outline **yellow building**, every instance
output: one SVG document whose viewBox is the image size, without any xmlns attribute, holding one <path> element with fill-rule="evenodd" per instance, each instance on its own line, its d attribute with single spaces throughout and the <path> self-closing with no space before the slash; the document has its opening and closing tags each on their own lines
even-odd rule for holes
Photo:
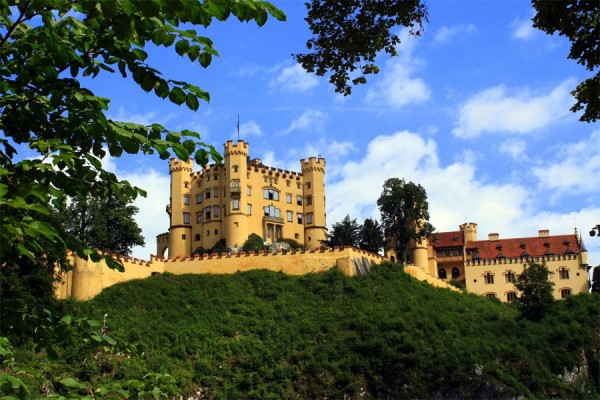
<svg viewBox="0 0 600 400">
<path fill-rule="evenodd" d="M 250 159 L 248 143 L 240 140 L 236 143 L 229 141 L 224 144 L 224 163 L 207 165 L 202 171 L 194 172 L 192 161 L 169 160 L 169 168 L 171 177 L 170 200 L 167 210 L 170 217 L 169 232 L 157 236 L 157 255 L 164 256 L 168 252 L 168 257 L 187 257 L 200 250 L 209 250 L 223 239 L 229 248 L 240 248 L 252 233 L 257 234 L 266 242 L 273 243 L 281 239 L 293 239 L 311 249 L 320 248 L 320 241 L 326 239 L 325 189 L 324 185 L 325 159 L 313 157 L 300 160 L 301 172 L 293 172 L 264 165 L 260 159 Z"/>
<path fill-rule="evenodd" d="M 445 281 L 455 280 L 463 283 L 468 291 L 490 297 L 496 297 L 503 301 L 512 301 L 519 295 L 514 285 L 516 275 L 522 273 L 524 266 L 531 261 L 545 263 L 551 273 L 550 279 L 554 284 L 554 297 L 558 299 L 574 294 L 587 291 L 589 287 L 587 251 L 577 231 L 573 234 L 551 236 L 548 230 L 540 230 L 535 237 L 501 239 L 499 233 L 490 233 L 487 240 L 477 240 L 477 224 L 465 223 L 460 226 L 458 231 L 436 233 L 415 247 L 417 253 L 427 250 L 427 263 L 422 261 L 423 257 L 418 254 L 413 255 L 416 264 L 427 272 Z"/>
</svg>

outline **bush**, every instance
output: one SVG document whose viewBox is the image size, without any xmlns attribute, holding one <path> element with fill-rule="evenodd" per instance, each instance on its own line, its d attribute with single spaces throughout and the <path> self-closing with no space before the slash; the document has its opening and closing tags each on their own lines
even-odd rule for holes
<svg viewBox="0 0 600 400">
<path fill-rule="evenodd" d="M 293 250 L 304 250 L 305 248 L 306 247 L 302 244 L 301 244 L 295 240 L 290 238 L 285 238 L 283 239 L 279 239 L 279 243 L 280 242 L 288 243 Z"/>
<path fill-rule="evenodd" d="M 248 252 L 252 251 L 257 252 L 260 250 L 264 250 L 265 248 L 264 242 L 262 238 L 256 234 L 254 233 L 253 233 L 248 236 L 248 240 L 244 243 L 243 247 L 243 251 Z"/>
<path fill-rule="evenodd" d="M 220 255 L 220 254 L 229 252 L 229 249 L 226 244 L 226 239 L 222 239 L 216 243 L 215 246 L 212 247 L 209 252 L 212 253 L 216 253 Z"/>
</svg>

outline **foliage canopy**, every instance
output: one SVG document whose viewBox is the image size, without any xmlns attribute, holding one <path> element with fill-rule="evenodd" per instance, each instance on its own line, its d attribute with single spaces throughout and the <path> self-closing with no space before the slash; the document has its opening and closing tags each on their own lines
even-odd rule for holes
<svg viewBox="0 0 600 400">
<path fill-rule="evenodd" d="M 522 313 L 526 318 L 534 320 L 539 320 L 550 308 L 554 302 L 553 289 L 554 283 L 549 280 L 549 275 L 551 274 L 546 265 L 534 262 L 530 262 L 529 264 L 524 266 L 523 272 L 516 277 L 515 288 L 522 293 L 517 299 L 517 303 Z"/>
<path fill-rule="evenodd" d="M 433 233 L 434 227 L 428 222 L 429 216 L 427 197 L 425 189 L 420 185 L 397 178 L 389 178 L 384 183 L 382 193 L 377 202 L 381 213 L 382 226 L 384 230 L 387 240 L 393 240 L 395 243 L 395 248 L 398 256 L 402 255 L 402 260 L 406 263 L 409 249 L 408 247 L 411 240 L 419 241 Z"/>
</svg>

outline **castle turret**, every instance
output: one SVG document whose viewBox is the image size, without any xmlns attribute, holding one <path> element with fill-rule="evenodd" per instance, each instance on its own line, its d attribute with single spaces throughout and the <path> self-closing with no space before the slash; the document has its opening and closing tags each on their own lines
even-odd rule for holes
<svg viewBox="0 0 600 400">
<path fill-rule="evenodd" d="M 193 164 L 191 160 L 183 161 L 176 159 L 169 160 L 169 169 L 171 177 L 170 202 L 170 206 L 169 210 L 170 216 L 169 239 L 169 257 L 182 257 L 191 255 L 192 234 L 191 229 L 191 201 L 190 176 L 193 171 Z"/>
<path fill-rule="evenodd" d="M 241 247 L 247 239 L 249 234 L 248 229 L 248 213 L 247 209 L 249 185 L 248 172 L 248 144 L 240 140 L 235 144 L 230 139 L 224 146 L 225 183 L 229 186 L 224 189 L 229 193 L 226 205 L 225 229 L 226 235 L 226 245 L 232 247 L 236 246 Z"/>
<path fill-rule="evenodd" d="M 468 223 L 464 223 L 459 226 L 460 230 L 463 232 L 464 238 L 464 243 L 477 241 L 477 225 L 476 223 L 472 223 L 466 222 Z"/>
<path fill-rule="evenodd" d="M 325 159 L 312 157 L 307 160 L 301 159 L 301 165 L 303 177 L 303 203 L 304 225 L 304 245 L 310 249 L 316 249 L 320 247 L 321 241 L 326 240 L 327 231 L 326 222 L 326 212 L 325 181 Z"/>
</svg>

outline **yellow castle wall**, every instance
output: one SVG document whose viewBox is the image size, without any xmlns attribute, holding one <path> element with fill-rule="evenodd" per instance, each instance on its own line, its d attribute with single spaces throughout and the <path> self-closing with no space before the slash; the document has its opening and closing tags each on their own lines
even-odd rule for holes
<svg viewBox="0 0 600 400">
<path fill-rule="evenodd" d="M 219 256 L 215 254 L 191 257 L 182 257 L 163 259 L 152 256 L 150 262 L 127 258 L 121 258 L 124 268 L 124 272 L 109 269 L 104 260 L 97 262 L 82 259 L 74 255 L 69 255 L 74 270 L 62 274 L 61 281 L 56 287 L 55 296 L 60 299 L 70 298 L 80 301 L 88 300 L 99 294 L 102 290 L 115 284 L 136 279 L 143 279 L 158 273 L 187 274 L 231 274 L 241 271 L 247 271 L 257 269 L 265 269 L 273 271 L 280 271 L 290 275 L 299 275 L 323 272 L 337 266 L 344 274 L 352 276 L 357 274 L 355 263 L 356 258 L 360 259 L 362 264 L 366 258 L 371 264 L 384 262 L 384 257 L 351 247 L 346 247 L 329 250 L 286 253 L 281 251 L 273 253 L 246 254 L 245 253 Z"/>
<path fill-rule="evenodd" d="M 502 301 L 507 302 L 507 292 L 518 292 L 512 283 L 506 281 L 507 272 L 511 271 L 516 275 L 522 273 L 527 261 L 520 258 L 502 258 L 489 260 L 467 261 L 465 269 L 465 276 L 468 291 L 482 295 L 493 294 Z M 572 294 L 582 293 L 589 289 L 587 268 L 581 266 L 578 254 L 572 255 L 556 255 L 540 257 L 533 257 L 535 262 L 545 262 L 551 274 L 550 279 L 554 284 L 554 299 L 561 299 L 561 289 L 570 289 Z M 559 269 L 565 266 L 569 271 L 569 279 L 560 279 Z M 486 283 L 484 277 L 486 273 L 491 273 L 494 277 L 494 283 Z"/>
</svg>

